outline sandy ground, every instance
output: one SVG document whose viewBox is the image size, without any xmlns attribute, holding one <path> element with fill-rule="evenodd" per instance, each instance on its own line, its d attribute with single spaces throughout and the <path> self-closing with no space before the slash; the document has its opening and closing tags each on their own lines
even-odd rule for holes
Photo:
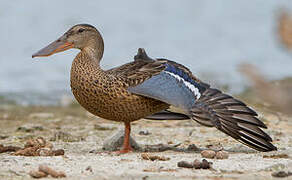
<svg viewBox="0 0 292 180">
<path fill-rule="evenodd" d="M 279 148 L 277 152 L 262 153 L 254 151 L 247 147 L 240 144 L 213 128 L 202 127 L 191 121 L 152 121 L 142 120 L 132 123 L 132 136 L 140 146 L 163 144 L 170 147 L 177 147 L 161 152 L 149 152 L 152 154 L 171 158 L 166 161 L 153 161 L 141 159 L 141 151 L 125 154 L 118 156 L 111 154 L 101 153 L 104 141 L 122 128 L 122 124 L 101 119 L 91 115 L 77 105 L 66 107 L 21 107 L 13 105 L 2 105 L 0 109 L 0 144 L 6 145 L 23 146 L 28 139 L 41 136 L 53 144 L 55 149 L 65 149 L 65 156 L 43 157 L 34 157 L 14 156 L 10 153 L 0 153 L 0 179 L 31 179 L 27 172 L 37 169 L 40 164 L 46 164 L 55 170 L 64 171 L 69 179 L 178 179 L 248 179 L 274 179 L 271 174 L 278 171 L 292 171 L 292 118 L 285 115 L 264 110 L 260 110 L 260 117 L 270 128 L 266 131 L 274 138 L 274 144 Z M 181 160 L 192 162 L 196 159 L 202 160 L 201 153 L 187 148 L 194 145 L 200 148 L 223 149 L 229 152 L 229 158 L 224 160 L 214 159 L 206 159 L 213 163 L 211 170 L 181 168 L 176 165 Z"/>
</svg>

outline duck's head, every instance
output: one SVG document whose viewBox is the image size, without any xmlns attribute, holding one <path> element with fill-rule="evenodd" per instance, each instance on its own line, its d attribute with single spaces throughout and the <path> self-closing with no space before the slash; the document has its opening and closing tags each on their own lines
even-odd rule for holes
<svg viewBox="0 0 292 180">
<path fill-rule="evenodd" d="M 67 50 L 72 48 L 76 48 L 82 50 L 88 47 L 92 49 L 101 48 L 102 52 L 103 50 L 103 41 L 101 36 L 97 29 L 93 26 L 88 24 L 78 24 L 69 29 L 67 32 L 55 41 L 50 44 L 32 55 L 32 57 L 38 57 L 49 56 L 53 54 Z"/>
</svg>

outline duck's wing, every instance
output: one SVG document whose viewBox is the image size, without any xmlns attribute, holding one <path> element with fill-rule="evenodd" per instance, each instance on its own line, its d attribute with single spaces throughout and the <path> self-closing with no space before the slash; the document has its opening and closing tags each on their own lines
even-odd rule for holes
<svg viewBox="0 0 292 180">
<path fill-rule="evenodd" d="M 140 48 L 137 55 L 135 57 L 135 61 L 125 64 L 121 66 L 110 69 L 106 71 L 108 75 L 109 74 L 115 76 L 118 80 L 123 82 L 128 87 L 137 85 L 152 77 L 153 76 L 157 75 L 166 68 L 165 67 L 164 65 L 166 61 L 156 61 L 152 59 L 149 58 L 146 54 L 146 53 L 140 57 L 140 53 L 146 52 L 144 50 Z"/>
<path fill-rule="evenodd" d="M 136 69 L 132 69 L 131 73 L 127 74 L 133 83 L 129 84 L 128 90 L 133 93 L 159 100 L 182 109 L 186 112 L 189 117 L 201 124 L 206 126 L 215 127 L 226 134 L 256 150 L 263 151 L 269 151 L 278 149 L 271 144 L 272 138 L 259 128 L 266 128 L 263 122 L 257 118 L 257 113 L 254 111 L 241 101 L 221 92 L 220 90 L 212 88 L 207 84 L 202 82 L 195 77 L 187 67 L 172 61 L 166 59 L 148 60 L 150 59 L 142 60 L 136 60 L 133 62 L 140 61 L 147 64 Z"/>
<path fill-rule="evenodd" d="M 124 65 L 107 70 L 107 74 L 111 74 L 121 82 L 123 82 L 124 86 L 129 87 L 135 87 L 135 86 L 160 73 L 166 68 L 164 64 L 168 61 L 166 60 L 160 60 L 158 61 L 148 57 L 144 49 L 140 48 L 139 47 L 137 55 L 134 58 L 135 61 L 125 64 Z M 190 119 L 190 117 L 182 113 L 178 112 L 173 112 L 173 109 L 165 109 L 164 111 L 158 112 L 149 116 L 145 117 L 145 119 L 156 120 L 179 120 Z"/>
</svg>

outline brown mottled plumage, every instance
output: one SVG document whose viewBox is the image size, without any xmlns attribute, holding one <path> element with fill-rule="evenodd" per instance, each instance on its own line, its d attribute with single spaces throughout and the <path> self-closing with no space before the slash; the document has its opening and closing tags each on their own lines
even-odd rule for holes
<svg viewBox="0 0 292 180">
<path fill-rule="evenodd" d="M 216 128 L 237 140 L 251 147 L 260 151 L 269 151 L 278 149 L 271 144 L 272 138 L 259 128 L 267 128 L 257 117 L 257 113 L 240 101 L 213 88 L 197 79 L 188 68 L 173 61 L 165 59 L 158 59 L 154 60 L 148 57 L 143 49 L 139 49 L 134 61 L 106 71 L 100 68 L 100 61 L 103 55 L 104 47 L 103 39 L 97 29 L 90 25 L 84 24 L 73 26 L 73 27 L 57 40 L 33 55 L 33 57 L 42 56 L 48 56 L 72 48 L 76 48 L 81 50 L 72 63 L 71 74 L 71 88 L 74 95 L 78 102 L 87 110 L 93 114 L 106 119 L 114 121 L 124 122 L 125 126 L 125 134 L 123 148 L 119 153 L 125 153 L 131 151 L 132 149 L 129 143 L 130 129 L 130 122 L 143 118 L 156 119 L 186 119 L 190 118 L 204 125 Z M 166 110 L 171 105 L 179 106 L 187 113 L 185 114 L 172 113 Z"/>
<path fill-rule="evenodd" d="M 73 62 L 71 70 L 71 88 L 74 95 L 78 102 L 86 109 L 90 112 L 100 117 L 114 121 L 131 122 L 142 118 L 159 111 L 166 109 L 169 105 L 160 101 L 153 99 L 133 94 L 127 91 L 127 87 L 135 83 L 140 82 L 138 78 L 131 79 L 131 74 L 134 72 L 128 71 L 128 74 L 122 66 L 123 71 L 116 69 L 108 71 L 104 71 L 93 61 L 89 58 L 86 52 L 81 51 L 76 57 Z M 131 69 L 132 63 L 125 65 L 127 70 Z M 148 77 L 140 76 L 141 80 Z"/>
</svg>

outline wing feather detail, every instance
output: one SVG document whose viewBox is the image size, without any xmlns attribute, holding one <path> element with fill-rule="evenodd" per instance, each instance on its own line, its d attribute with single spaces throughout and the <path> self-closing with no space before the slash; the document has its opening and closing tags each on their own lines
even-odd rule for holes
<svg viewBox="0 0 292 180">
<path fill-rule="evenodd" d="M 155 99 L 180 108 L 187 112 L 186 115 L 201 124 L 210 127 L 214 127 L 244 144 L 259 151 L 270 151 L 278 149 L 272 143 L 272 138 L 260 128 L 267 128 L 265 124 L 257 118 L 257 113 L 240 100 L 236 99 L 231 96 L 221 92 L 220 90 L 212 88 L 195 77 L 189 69 L 182 65 L 166 59 L 153 59 L 149 58 L 143 49 L 139 49 L 138 53 L 135 57 L 135 61 L 124 65 L 114 69 L 108 70 L 108 73 L 113 75 L 125 84 L 126 88 L 132 93 Z M 165 112 L 161 112 L 148 117 L 153 119 L 178 118 L 187 119 L 187 117 L 177 114 L 173 114 Z"/>
</svg>

